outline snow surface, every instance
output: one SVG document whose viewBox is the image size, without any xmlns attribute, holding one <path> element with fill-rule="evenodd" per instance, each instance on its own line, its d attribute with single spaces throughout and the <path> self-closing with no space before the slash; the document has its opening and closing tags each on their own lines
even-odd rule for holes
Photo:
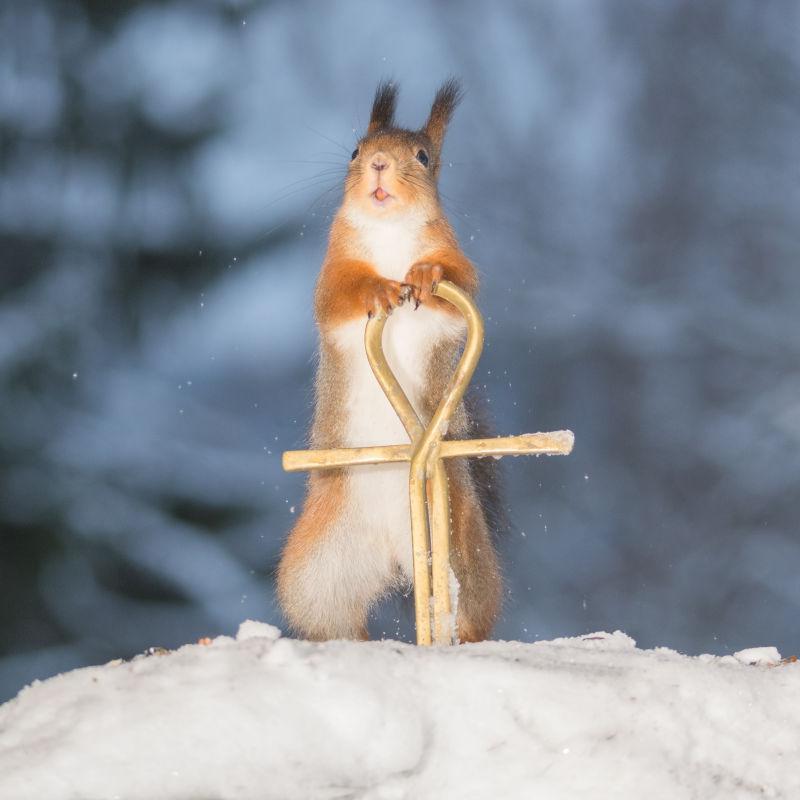
<svg viewBox="0 0 800 800">
<path fill-rule="evenodd" d="M 775 648 L 757 648 L 732 656 L 687 657 L 667 649 L 641 650 L 622 632 L 536 643 L 494 642 L 448 648 L 422 649 L 392 641 L 311 643 L 283 638 L 276 627 L 248 620 L 235 639 L 220 636 L 209 645 L 187 645 L 174 652 L 77 670 L 31 685 L 0 709 L 0 796 L 3 800 L 125 798 L 212 800 L 218 798 L 367 798 L 378 800 L 441 798 L 671 798 L 795 798 L 800 796 L 800 663 L 781 663 Z"/>
</svg>

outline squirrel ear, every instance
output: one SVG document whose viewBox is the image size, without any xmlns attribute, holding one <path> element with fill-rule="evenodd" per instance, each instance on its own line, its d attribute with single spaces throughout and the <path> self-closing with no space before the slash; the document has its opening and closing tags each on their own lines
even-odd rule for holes
<svg viewBox="0 0 800 800">
<path fill-rule="evenodd" d="M 396 106 L 398 90 L 396 85 L 390 81 L 382 81 L 378 86 L 376 90 L 373 102 L 368 130 L 368 134 L 372 134 L 382 129 L 391 128 L 394 123 L 394 115 Z"/>
<path fill-rule="evenodd" d="M 440 87 L 436 94 L 427 123 L 423 129 L 438 150 L 441 148 L 447 126 L 455 109 L 464 94 L 459 81 L 455 78 L 450 78 Z"/>
</svg>

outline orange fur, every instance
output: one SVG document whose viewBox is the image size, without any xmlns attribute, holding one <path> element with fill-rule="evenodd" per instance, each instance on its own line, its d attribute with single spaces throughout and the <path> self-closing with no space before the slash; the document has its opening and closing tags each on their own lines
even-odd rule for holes
<svg viewBox="0 0 800 800">
<path fill-rule="evenodd" d="M 351 603 L 342 603 L 343 614 L 333 623 L 328 615 L 315 613 L 313 602 L 308 596 L 303 574 L 321 546 L 325 545 L 326 536 L 341 510 L 345 492 L 345 474 L 340 470 L 311 475 L 309 481 L 308 494 L 301 514 L 286 543 L 276 576 L 276 587 L 278 599 L 292 628 L 311 640 L 324 640 L 329 638 L 346 636 L 357 639 L 367 639 L 366 619 L 367 607 L 351 608 Z"/>
<path fill-rule="evenodd" d="M 315 294 L 315 310 L 318 323 L 324 327 L 334 326 L 358 317 L 368 317 L 380 310 L 389 312 L 403 302 L 403 288 L 399 282 L 382 278 L 369 263 L 355 259 L 342 258 L 335 260 L 326 260 L 325 265 L 318 281 Z"/>
<path fill-rule="evenodd" d="M 340 470 L 313 473 L 309 480 L 308 493 L 300 516 L 285 547 L 278 572 L 278 580 L 279 596 L 288 576 L 291 574 L 296 564 L 305 560 L 318 541 L 325 533 L 340 508 L 344 492 L 344 473 Z"/>
</svg>

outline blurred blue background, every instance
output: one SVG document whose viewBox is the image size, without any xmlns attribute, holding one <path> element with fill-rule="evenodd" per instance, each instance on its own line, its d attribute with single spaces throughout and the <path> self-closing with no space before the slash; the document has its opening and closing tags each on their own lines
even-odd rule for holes
<svg viewBox="0 0 800 800">
<path fill-rule="evenodd" d="M 800 612 L 800 322 L 800 6 L 790 2 L 442 2 L 331 2 L 28 0 L 0 6 L 0 698 L 57 671 L 234 630 L 246 616 L 281 624 L 271 585 L 276 558 L 302 500 L 303 476 L 282 473 L 280 451 L 302 446 L 310 414 L 315 340 L 310 299 L 350 151 L 365 125 L 376 81 L 390 75 L 401 83 L 399 119 L 411 127 L 423 122 L 436 86 L 451 73 L 462 76 L 467 92 L 447 140 L 441 190 L 464 248 L 480 269 L 488 342 L 478 374 L 500 434 L 571 427 L 578 442 L 570 458 L 503 461 L 513 524 L 503 543 L 509 593 L 497 637 L 527 640 L 622 628 L 644 645 L 716 654 L 763 643 L 796 653 Z M 373 619 L 374 635 L 411 636 L 407 605 L 392 599 Z"/>
</svg>

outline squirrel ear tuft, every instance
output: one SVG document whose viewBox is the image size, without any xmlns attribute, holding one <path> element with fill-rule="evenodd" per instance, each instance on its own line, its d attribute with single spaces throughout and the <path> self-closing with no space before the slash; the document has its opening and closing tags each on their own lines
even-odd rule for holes
<svg viewBox="0 0 800 800">
<path fill-rule="evenodd" d="M 382 129 L 393 127 L 398 90 L 397 85 L 391 81 L 385 80 L 378 84 L 374 97 L 368 129 L 368 133 L 372 134 Z"/>
<path fill-rule="evenodd" d="M 459 81 L 455 78 L 450 78 L 440 87 L 436 94 L 427 123 L 423 129 L 438 150 L 441 148 L 447 126 L 455 109 L 462 98 L 463 92 Z"/>
</svg>

